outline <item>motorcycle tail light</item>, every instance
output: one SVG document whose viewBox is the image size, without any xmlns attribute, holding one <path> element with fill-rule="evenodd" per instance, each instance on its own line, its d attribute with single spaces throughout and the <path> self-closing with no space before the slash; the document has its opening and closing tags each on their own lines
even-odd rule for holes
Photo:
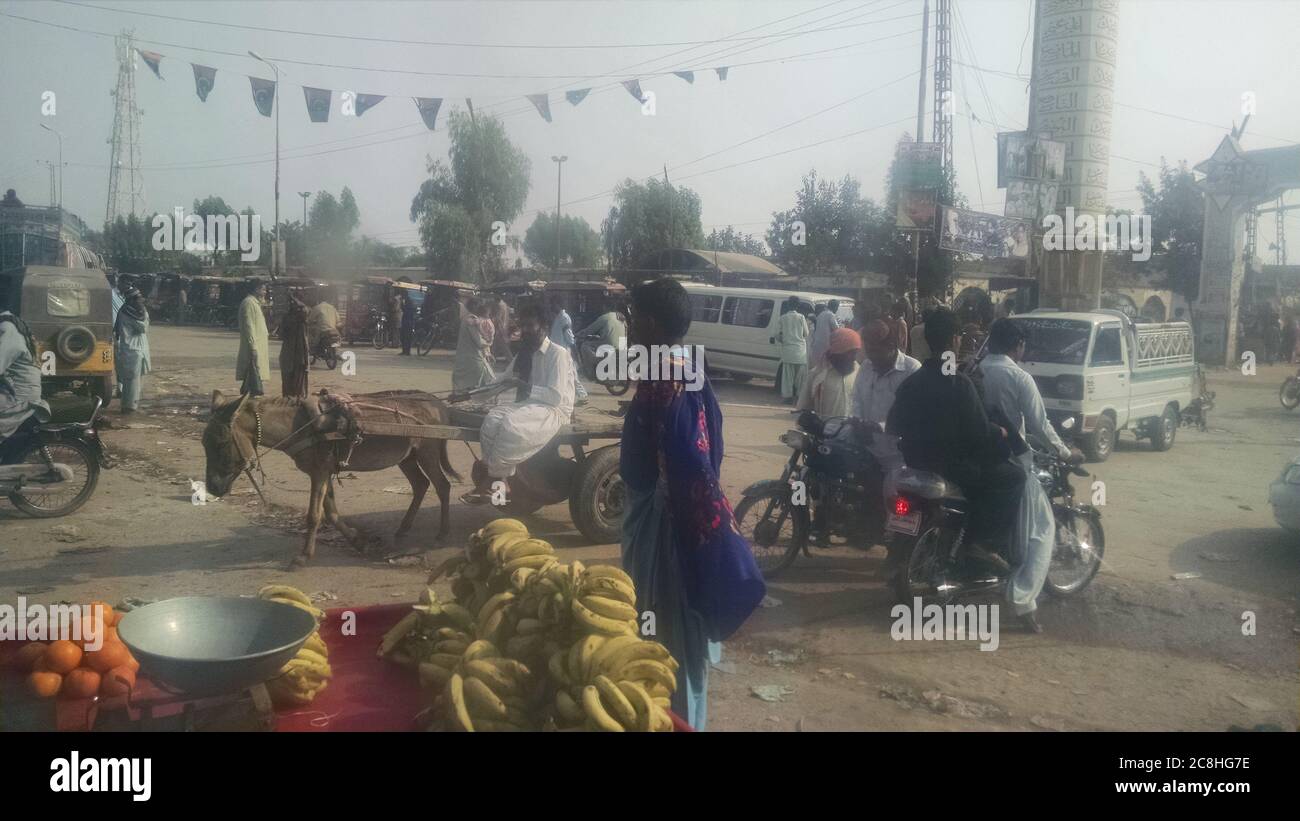
<svg viewBox="0 0 1300 821">
<path fill-rule="evenodd" d="M 911 510 L 911 505 L 908 499 L 902 496 L 897 496 L 894 501 L 893 510 L 896 516 L 906 516 L 910 514 Z"/>
</svg>

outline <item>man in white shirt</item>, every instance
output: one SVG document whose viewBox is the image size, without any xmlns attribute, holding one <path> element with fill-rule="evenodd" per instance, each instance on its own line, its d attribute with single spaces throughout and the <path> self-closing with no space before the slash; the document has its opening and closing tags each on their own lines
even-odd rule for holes
<svg viewBox="0 0 1300 821">
<path fill-rule="evenodd" d="M 519 389 L 514 402 L 495 406 L 486 415 L 479 431 L 485 472 L 475 491 L 462 496 L 462 502 L 480 504 L 490 500 L 494 482 L 513 476 L 517 466 L 541 450 L 571 418 L 575 402 L 576 378 L 573 359 L 568 349 L 560 347 L 547 338 L 547 328 L 540 306 L 528 302 L 517 313 L 521 346 L 518 354 L 505 373 L 496 380 L 502 384 L 515 384 Z"/>
<path fill-rule="evenodd" d="M 839 300 L 831 299 L 825 309 L 816 314 L 809 354 L 809 365 L 814 368 L 821 360 L 829 345 L 831 333 L 840 327 L 839 321 L 835 314 L 839 307 Z"/>
<path fill-rule="evenodd" d="M 879 491 L 868 493 L 867 500 L 873 506 L 868 512 L 868 521 L 883 526 L 884 500 L 887 476 L 904 465 L 895 437 L 884 435 L 885 425 L 899 386 L 920 367 L 920 362 L 898 350 L 891 327 L 882 320 L 872 320 L 864 330 L 864 345 L 866 358 L 857 376 L 854 387 L 853 416 L 863 420 L 872 431 L 869 449 L 879 464 L 881 474 L 870 479 L 879 483 Z"/>
<path fill-rule="evenodd" d="M 1065 445 L 1048 420 L 1039 390 L 1032 377 L 1018 365 L 1025 352 L 1026 332 L 1023 324 L 1004 318 L 993 322 L 988 339 L 988 353 L 979 365 L 984 405 L 987 411 L 1000 410 L 1007 421 L 1018 426 L 1022 439 L 1027 432 L 1043 439 L 1063 459 L 1078 463 L 1083 461 L 1082 453 Z M 1039 482 L 1033 478 L 1033 454 L 1028 450 L 1015 458 L 1028 477 L 1022 489 L 1019 512 L 1013 527 L 1012 542 L 1020 560 L 1016 565 L 1007 587 L 1007 595 L 1013 610 L 1028 631 L 1041 632 L 1035 616 L 1037 598 L 1043 586 L 1050 565 L 1056 528 L 1050 500 Z"/>
<path fill-rule="evenodd" d="M 852 416 L 855 380 L 859 369 L 857 361 L 861 345 L 859 334 L 847 328 L 839 328 L 831 336 L 830 344 L 822 362 L 807 376 L 798 400 L 797 410 L 814 410 L 822 419 Z"/>
<path fill-rule="evenodd" d="M 780 376 L 778 387 L 787 404 L 792 404 L 800 394 L 809 368 L 816 364 L 808 361 L 808 324 L 798 309 L 798 301 L 796 297 L 791 297 L 784 303 L 779 321 L 776 342 L 779 353 Z"/>
</svg>

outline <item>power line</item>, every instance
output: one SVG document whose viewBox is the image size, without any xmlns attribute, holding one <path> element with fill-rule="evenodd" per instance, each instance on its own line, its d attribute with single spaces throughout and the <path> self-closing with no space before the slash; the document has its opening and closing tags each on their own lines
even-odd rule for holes
<svg viewBox="0 0 1300 821">
<path fill-rule="evenodd" d="M 579 50 L 669 47 L 713 44 L 719 40 L 678 41 L 645 43 L 557 44 L 501 43 L 483 43 L 444 41 L 434 41 L 373 37 L 239 24 L 99 6 L 70 0 L 53 0 L 61 4 L 104 12 L 137 16 L 250 31 L 398 45 L 414 45 L 444 47 L 519 50 Z M 868 24 L 863 23 L 827 27 L 805 31 L 804 34 L 843 30 Z M 751 41 L 774 37 L 780 34 L 769 34 L 750 37 L 732 37 L 727 39 Z"/>
</svg>

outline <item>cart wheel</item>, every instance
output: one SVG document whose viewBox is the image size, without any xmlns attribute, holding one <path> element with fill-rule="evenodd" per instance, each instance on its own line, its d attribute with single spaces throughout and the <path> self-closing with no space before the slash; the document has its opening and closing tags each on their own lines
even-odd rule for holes
<svg viewBox="0 0 1300 821">
<path fill-rule="evenodd" d="M 621 533 L 625 494 L 623 481 L 619 473 L 620 449 L 617 444 L 592 452 L 581 466 L 569 498 L 569 503 L 572 520 L 582 534 L 595 544 L 606 544 L 619 541 Z"/>
</svg>

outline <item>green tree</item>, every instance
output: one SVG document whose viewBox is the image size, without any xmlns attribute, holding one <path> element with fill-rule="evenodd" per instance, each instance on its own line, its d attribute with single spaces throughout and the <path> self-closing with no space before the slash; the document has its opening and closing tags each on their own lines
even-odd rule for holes
<svg viewBox="0 0 1300 821">
<path fill-rule="evenodd" d="M 487 274 L 502 270 L 506 245 L 495 241 L 502 233 L 493 227 L 497 223 L 507 225 L 521 213 L 530 187 L 531 161 L 509 138 L 500 119 L 480 113 L 474 117 L 455 109 L 447 120 L 450 143 L 448 163 L 430 158 L 428 164 L 429 178 L 423 182 L 413 199 L 410 212 L 411 220 L 418 224 L 430 270 L 459 278 L 482 282 Z"/>
<path fill-rule="evenodd" d="M 801 187 L 796 193 L 794 209 L 775 213 L 767 233 L 767 241 L 779 266 L 794 274 L 809 274 L 837 271 L 846 272 L 879 271 L 887 264 L 891 253 L 892 216 L 870 199 L 862 196 L 860 183 L 848 174 L 840 181 L 820 179 L 813 169 L 803 179 Z"/>
<path fill-rule="evenodd" d="M 721 232 L 715 227 L 706 239 L 704 247 L 710 250 L 748 254 L 759 256 L 767 256 L 768 250 L 762 240 L 750 234 L 740 232 L 735 230 L 734 226 L 728 226 Z"/>
<path fill-rule="evenodd" d="M 1153 253 L 1161 253 L 1167 286 L 1191 302 L 1198 298 L 1205 203 L 1205 199 L 1185 161 L 1172 168 L 1163 159 L 1155 181 L 1140 172 L 1137 189 L 1143 201 L 1145 213 L 1151 217 L 1152 244 Z"/>
<path fill-rule="evenodd" d="M 614 194 L 615 204 L 607 221 L 605 242 L 615 267 L 626 269 L 639 267 L 650 254 L 669 248 L 704 248 L 705 244 L 701 221 L 701 203 L 698 195 L 691 189 L 673 186 L 655 177 L 643 182 L 627 179 L 617 185 Z"/>
<path fill-rule="evenodd" d="M 153 239 L 156 232 L 170 230 L 170 223 L 160 229 L 153 228 L 153 216 L 142 218 L 133 215 L 119 216 L 112 224 L 106 224 L 102 237 L 105 259 L 111 267 L 122 273 L 145 273 L 158 271 L 168 267 L 169 257 L 173 252 L 154 249 Z"/>
<path fill-rule="evenodd" d="M 317 192 L 311 205 L 305 239 L 308 246 L 306 260 L 323 273 L 339 273 L 354 266 L 358 257 L 353 248 L 352 234 L 359 225 L 359 210 L 352 193 L 346 185 L 337 199 L 328 191 Z"/>
<path fill-rule="evenodd" d="M 891 162 L 886 179 L 887 200 L 884 214 L 887 227 L 882 238 L 881 259 L 895 292 L 901 294 L 905 292 L 915 265 L 917 272 L 918 292 L 921 297 L 930 296 L 945 298 L 953 280 L 959 255 L 939 248 L 937 232 L 923 232 L 920 236 L 918 261 L 914 261 L 912 234 L 894 228 L 900 191 L 895 181 L 898 163 L 897 154 Z M 967 198 L 957 189 L 954 173 L 946 170 L 936 193 L 937 203 L 963 209 L 968 208 Z M 899 140 L 899 144 L 914 141 L 906 131 Z"/>
<path fill-rule="evenodd" d="M 213 248 L 217 238 L 206 236 L 207 217 L 212 216 L 222 217 L 235 215 L 236 211 L 219 196 L 215 195 L 210 195 L 202 200 L 194 199 L 191 212 L 204 222 L 205 240 Z M 232 249 L 225 251 L 212 251 L 212 257 L 215 265 L 238 264 L 239 253 Z"/>
<path fill-rule="evenodd" d="M 601 263 L 602 253 L 600 237 L 583 218 L 572 215 L 562 215 L 559 221 L 561 258 L 560 265 L 575 268 L 595 268 Z M 553 213 L 540 213 L 526 231 L 523 241 L 523 254 L 534 264 L 556 266 L 556 221 Z"/>
</svg>

